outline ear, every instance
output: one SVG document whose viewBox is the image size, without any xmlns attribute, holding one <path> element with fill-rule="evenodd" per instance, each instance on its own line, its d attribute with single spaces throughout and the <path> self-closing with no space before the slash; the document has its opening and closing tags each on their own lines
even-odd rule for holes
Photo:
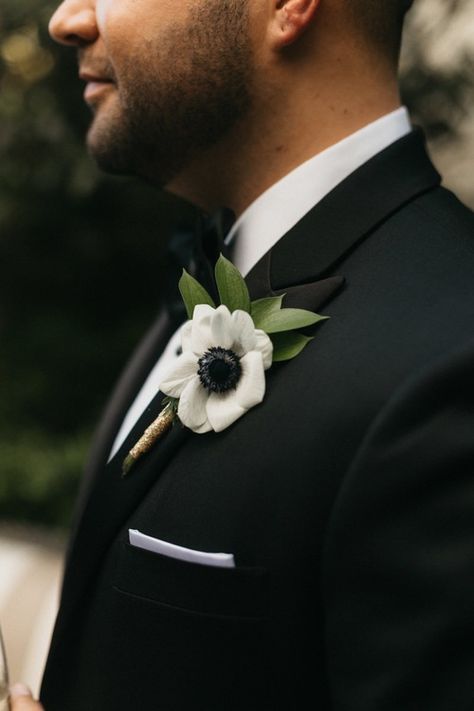
<svg viewBox="0 0 474 711">
<path fill-rule="evenodd" d="M 273 48 L 278 50 L 293 43 L 302 35 L 312 22 L 320 4 L 321 0 L 271 0 L 274 6 L 271 36 Z"/>
</svg>

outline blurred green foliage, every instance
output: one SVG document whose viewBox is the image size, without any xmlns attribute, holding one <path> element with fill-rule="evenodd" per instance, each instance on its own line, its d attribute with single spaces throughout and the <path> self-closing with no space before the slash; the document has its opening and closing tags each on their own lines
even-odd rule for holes
<svg viewBox="0 0 474 711">
<path fill-rule="evenodd" d="M 56 3 L 33 0 L 2 0 L 0 15 L 0 335 L 0 518 L 21 518 L 53 525 L 67 526 L 79 476 L 94 423 L 127 356 L 156 313 L 163 279 L 163 251 L 171 229 L 186 211 L 186 206 L 132 180 L 109 179 L 99 173 L 84 149 L 84 134 L 90 117 L 82 99 L 74 52 L 56 48 L 47 36 L 47 23 Z"/>
<path fill-rule="evenodd" d="M 127 356 L 156 313 L 163 281 L 163 256 L 166 242 L 175 224 L 193 218 L 189 207 L 132 180 L 112 179 L 100 175 L 84 149 L 84 135 L 89 119 L 78 85 L 75 53 L 55 47 L 47 35 L 47 24 L 56 3 L 39 0 L 1 0 L 0 15 L 0 344 L 0 517 L 36 521 L 55 526 L 67 526 L 80 473 L 94 423 Z M 405 97 L 418 120 L 434 134 L 454 130 L 464 105 L 463 100 L 472 76 L 434 76 L 419 56 L 404 75 Z"/>
</svg>

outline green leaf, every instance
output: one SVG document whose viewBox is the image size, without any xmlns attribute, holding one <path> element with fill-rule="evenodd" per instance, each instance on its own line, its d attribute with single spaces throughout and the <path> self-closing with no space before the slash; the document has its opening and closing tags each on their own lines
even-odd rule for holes
<svg viewBox="0 0 474 711">
<path fill-rule="evenodd" d="M 221 303 L 227 306 L 231 312 L 240 309 L 250 313 L 250 298 L 247 286 L 243 277 L 235 266 L 221 254 L 215 266 L 215 275 Z"/>
<path fill-rule="evenodd" d="M 269 334 L 284 332 L 313 325 L 328 318 L 307 310 L 290 308 L 286 308 L 272 312 L 265 317 L 261 319 L 259 327 Z"/>
<path fill-rule="evenodd" d="M 280 310 L 282 306 L 282 302 L 284 295 L 279 296 L 264 298 L 251 302 L 251 315 L 255 325 L 255 328 L 262 329 L 261 323 L 263 319 L 267 318 L 272 314 Z"/>
<path fill-rule="evenodd" d="M 165 396 L 162 400 L 162 405 L 171 407 L 170 408 L 176 415 L 178 407 L 179 403 L 179 398 L 174 398 L 169 396 Z"/>
<path fill-rule="evenodd" d="M 215 303 L 204 287 L 184 269 L 178 285 L 187 313 L 189 319 L 192 319 L 195 306 L 199 304 L 206 304 L 215 308 Z"/>
<path fill-rule="evenodd" d="M 309 342 L 313 340 L 313 337 L 308 337 L 302 334 L 294 332 L 288 332 L 284 333 L 278 333 L 271 336 L 274 348 L 272 362 L 281 362 L 290 360 L 299 355 Z"/>
</svg>

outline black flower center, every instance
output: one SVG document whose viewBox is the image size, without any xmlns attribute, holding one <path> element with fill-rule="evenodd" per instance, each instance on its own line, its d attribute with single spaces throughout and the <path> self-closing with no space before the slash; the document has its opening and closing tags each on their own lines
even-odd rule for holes
<svg viewBox="0 0 474 711">
<path fill-rule="evenodd" d="M 231 389 L 235 388 L 242 374 L 242 370 L 239 357 L 231 350 L 220 347 L 211 347 L 198 361 L 199 368 L 198 372 L 202 385 L 211 392 L 223 393 Z"/>
</svg>

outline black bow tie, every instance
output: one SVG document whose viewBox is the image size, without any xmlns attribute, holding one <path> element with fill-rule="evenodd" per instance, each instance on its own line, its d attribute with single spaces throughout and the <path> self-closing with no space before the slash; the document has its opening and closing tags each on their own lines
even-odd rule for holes
<svg viewBox="0 0 474 711">
<path fill-rule="evenodd" d="M 193 275 L 206 289 L 217 303 L 218 297 L 214 276 L 214 268 L 220 254 L 229 259 L 231 258 L 231 249 L 224 241 L 235 221 L 235 215 L 229 208 L 221 208 L 210 216 L 198 215 L 195 230 L 195 249 L 193 257 Z"/>
<path fill-rule="evenodd" d="M 217 304 L 219 301 L 214 276 L 214 270 L 215 264 L 221 253 L 227 258 L 231 260 L 231 248 L 224 241 L 235 221 L 235 214 L 229 208 L 222 208 L 211 215 L 197 214 L 193 231 L 182 227 L 173 236 L 168 246 L 168 255 L 173 284 L 169 285 L 169 293 L 173 295 L 171 299 L 172 303 L 171 309 L 180 313 L 183 307 L 178 296 L 176 281 L 176 275 L 179 271 L 178 280 L 183 267 L 203 285 Z"/>
</svg>

